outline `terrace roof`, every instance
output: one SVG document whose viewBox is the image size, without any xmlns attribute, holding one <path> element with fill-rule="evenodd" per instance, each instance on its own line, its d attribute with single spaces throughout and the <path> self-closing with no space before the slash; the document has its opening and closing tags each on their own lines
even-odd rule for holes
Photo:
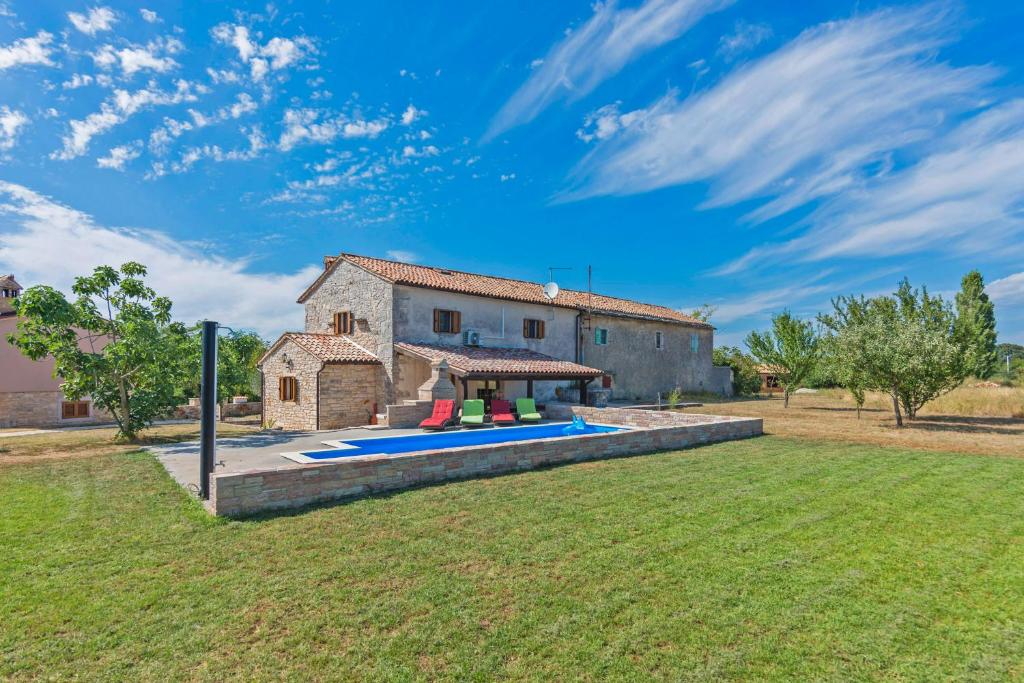
<svg viewBox="0 0 1024 683">
<path fill-rule="evenodd" d="M 470 379 L 593 379 L 604 374 L 602 370 L 555 358 L 527 349 L 452 346 L 417 342 L 400 342 L 394 345 L 399 352 L 429 361 L 445 360 L 453 374 L 458 377 Z"/>
</svg>

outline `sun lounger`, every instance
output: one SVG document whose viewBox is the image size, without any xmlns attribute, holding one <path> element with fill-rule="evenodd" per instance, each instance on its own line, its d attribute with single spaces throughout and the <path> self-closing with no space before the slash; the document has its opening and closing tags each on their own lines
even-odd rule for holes
<svg viewBox="0 0 1024 683">
<path fill-rule="evenodd" d="M 511 412 L 511 406 L 508 401 L 499 399 L 491 399 L 492 422 L 496 425 L 509 424 L 515 424 L 516 421 Z"/>
<path fill-rule="evenodd" d="M 518 398 L 516 401 L 518 417 L 521 422 L 536 422 L 541 421 L 542 417 L 537 410 L 534 399 L 530 398 Z"/>
<path fill-rule="evenodd" d="M 463 400 L 461 424 L 465 426 L 481 426 L 484 424 L 485 412 L 484 401 L 480 399 Z"/>
<path fill-rule="evenodd" d="M 453 418 L 455 407 L 455 400 L 435 400 L 432 415 L 420 423 L 420 428 L 429 429 L 442 430 L 454 422 Z"/>
</svg>

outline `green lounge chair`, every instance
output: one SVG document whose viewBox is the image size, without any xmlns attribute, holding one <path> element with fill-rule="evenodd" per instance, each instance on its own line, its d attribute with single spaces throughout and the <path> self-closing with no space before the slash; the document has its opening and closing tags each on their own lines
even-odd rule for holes
<svg viewBox="0 0 1024 683">
<path fill-rule="evenodd" d="M 462 414 L 460 423 L 465 426 L 483 426 L 485 415 L 485 407 L 483 399 L 472 399 L 463 401 Z"/>
<path fill-rule="evenodd" d="M 537 422 L 543 418 L 537 411 L 534 399 L 530 398 L 517 398 L 516 402 L 518 417 L 521 422 Z"/>
</svg>

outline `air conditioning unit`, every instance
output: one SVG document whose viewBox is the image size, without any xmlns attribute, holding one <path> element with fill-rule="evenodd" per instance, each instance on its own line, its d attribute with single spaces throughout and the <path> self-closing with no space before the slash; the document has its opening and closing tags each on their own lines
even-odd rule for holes
<svg viewBox="0 0 1024 683">
<path fill-rule="evenodd" d="M 473 330 L 467 330 L 463 332 L 463 344 L 466 346 L 480 346 L 480 332 Z"/>
</svg>

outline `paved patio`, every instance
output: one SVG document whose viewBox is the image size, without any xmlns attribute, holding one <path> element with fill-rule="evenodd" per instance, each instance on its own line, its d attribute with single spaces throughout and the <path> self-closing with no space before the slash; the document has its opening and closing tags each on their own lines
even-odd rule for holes
<svg viewBox="0 0 1024 683">
<path fill-rule="evenodd" d="M 419 429 L 380 429 L 351 428 L 341 430 L 312 432 L 302 431 L 263 431 L 248 436 L 217 439 L 216 462 L 216 473 L 236 472 L 245 470 L 290 467 L 300 468 L 304 466 L 284 458 L 280 453 L 292 451 L 324 450 L 330 448 L 321 442 L 329 440 L 344 440 L 370 437 L 395 436 L 426 433 Z M 173 478 L 188 489 L 195 490 L 199 480 L 199 440 L 149 448 Z"/>
</svg>

